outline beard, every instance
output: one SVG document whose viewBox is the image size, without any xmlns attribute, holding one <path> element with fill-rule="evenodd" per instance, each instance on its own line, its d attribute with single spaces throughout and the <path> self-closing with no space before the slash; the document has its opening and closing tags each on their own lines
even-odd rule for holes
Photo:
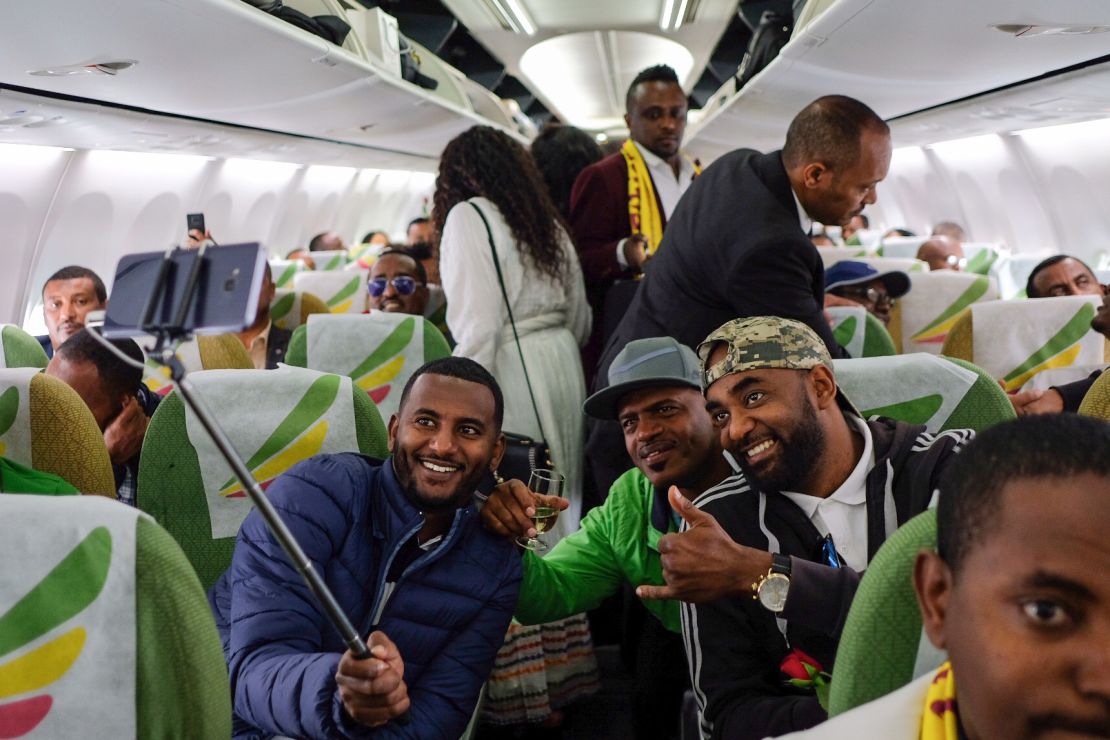
<svg viewBox="0 0 1110 740">
<path fill-rule="evenodd" d="M 399 449 L 397 443 L 391 451 L 395 474 L 408 500 L 421 511 L 427 513 L 435 513 L 449 511 L 466 506 L 483 475 L 482 469 L 463 471 L 467 473 L 457 488 L 448 495 L 433 495 L 423 490 L 417 485 L 414 467 L 414 458 Z"/>
<path fill-rule="evenodd" d="M 826 445 L 825 434 L 812 404 L 807 401 L 803 406 L 796 425 L 787 438 L 776 433 L 774 436 L 780 451 L 779 461 L 763 474 L 752 472 L 743 461 L 740 463 L 747 477 L 761 490 L 774 492 L 785 491 L 798 492 L 811 476 L 814 464 L 823 455 Z"/>
</svg>

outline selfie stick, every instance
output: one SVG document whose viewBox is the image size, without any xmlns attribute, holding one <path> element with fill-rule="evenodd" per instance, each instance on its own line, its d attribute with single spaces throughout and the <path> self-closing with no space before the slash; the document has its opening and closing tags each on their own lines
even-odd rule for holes
<svg viewBox="0 0 1110 740">
<path fill-rule="evenodd" d="M 155 324 L 153 317 L 173 270 L 172 249 L 166 252 L 156 278 L 152 294 L 146 304 L 141 322 L 142 329 L 157 338 L 151 356 L 169 369 L 173 382 L 186 404 L 194 413 L 231 468 L 277 541 L 322 606 L 327 616 L 356 659 L 371 658 L 369 649 L 295 538 L 276 511 L 218 423 L 186 377 L 186 370 L 174 352 L 173 343 L 190 339 L 190 332 L 184 328 L 189 309 L 194 299 L 207 247 L 202 245 L 196 254 L 185 283 L 186 289 L 170 325 Z M 407 714 L 398 721 L 407 719 Z"/>
</svg>

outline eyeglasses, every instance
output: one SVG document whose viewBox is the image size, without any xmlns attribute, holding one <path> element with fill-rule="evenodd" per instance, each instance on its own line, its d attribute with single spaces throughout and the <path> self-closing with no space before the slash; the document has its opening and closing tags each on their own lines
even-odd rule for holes
<svg viewBox="0 0 1110 740">
<path fill-rule="evenodd" d="M 370 296 L 376 298 L 381 296 L 385 292 L 387 284 L 391 284 L 398 294 L 405 296 L 410 295 L 415 292 L 417 285 L 415 278 L 405 276 L 399 276 L 389 280 L 383 277 L 375 278 L 368 281 L 367 288 Z"/>
<path fill-rule="evenodd" d="M 964 268 L 967 264 L 967 259 L 959 257 L 955 255 L 948 255 L 944 260 L 946 264 L 953 268 L 957 267 Z"/>
<path fill-rule="evenodd" d="M 864 300 L 877 306 L 882 305 L 893 307 L 897 301 L 886 292 L 882 292 L 874 288 L 860 289 L 844 288 L 841 293 L 846 297 L 852 297 Z"/>
</svg>

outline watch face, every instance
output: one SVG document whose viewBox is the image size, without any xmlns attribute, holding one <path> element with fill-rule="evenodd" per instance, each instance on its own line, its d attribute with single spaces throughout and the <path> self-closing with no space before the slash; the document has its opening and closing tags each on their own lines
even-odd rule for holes
<svg viewBox="0 0 1110 740">
<path fill-rule="evenodd" d="M 790 582 L 789 578 L 781 574 L 773 573 L 764 580 L 758 591 L 759 600 L 764 607 L 773 612 L 781 612 L 785 605 Z"/>
</svg>

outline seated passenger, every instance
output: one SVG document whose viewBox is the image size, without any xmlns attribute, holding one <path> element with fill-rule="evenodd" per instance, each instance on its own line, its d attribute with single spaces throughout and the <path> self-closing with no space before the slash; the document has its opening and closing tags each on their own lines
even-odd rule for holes
<svg viewBox="0 0 1110 740">
<path fill-rule="evenodd" d="M 719 442 L 701 396 L 697 357 L 690 349 L 669 338 L 649 338 L 630 342 L 610 367 L 609 386 L 586 400 L 585 412 L 596 418 L 620 421 L 627 451 L 636 465 L 617 480 L 602 505 L 589 511 L 577 531 L 560 541 L 544 558 L 524 552 L 524 578 L 515 616 L 523 625 L 550 622 L 598 607 L 604 599 L 619 592 L 622 585 L 663 585 L 657 541 L 660 536 L 678 529 L 668 501 L 668 491 L 691 500 L 729 475 Z M 687 686 L 678 601 L 655 600 L 644 603 L 667 630 L 647 628 L 641 638 L 656 643 L 638 651 L 633 697 L 633 719 L 636 738 L 677 735 L 682 694 Z M 538 501 L 562 510 L 569 504 L 564 498 L 537 497 L 517 481 L 494 492 L 482 511 L 482 522 L 493 531 L 510 536 L 536 536 L 528 514 Z"/>
<path fill-rule="evenodd" d="M 403 249 L 390 248 L 382 252 L 372 265 L 368 275 L 367 287 L 369 296 L 368 302 L 371 310 L 424 316 L 429 296 L 426 274 L 422 265 L 413 256 Z"/>
<path fill-rule="evenodd" d="M 1066 255 L 1055 255 L 1044 260 L 1034 267 L 1027 280 L 1026 291 L 1027 298 L 1034 298 L 1079 295 L 1104 295 L 1107 291 L 1106 287 L 1100 284 L 1096 276 L 1089 266 L 1077 258 Z"/>
<path fill-rule="evenodd" d="M 936 224 L 933 228 L 931 236 L 938 236 L 947 238 L 954 241 L 958 244 L 968 241 L 968 237 L 964 228 L 958 223 L 951 221 L 943 221 Z"/>
<path fill-rule="evenodd" d="M 867 311 L 882 321 L 884 325 L 889 324 L 892 309 L 897 299 L 906 294 L 910 288 L 909 276 L 904 272 L 896 270 L 880 271 L 866 263 L 848 260 L 837 263 L 825 271 L 826 292 L 865 307 Z"/>
<path fill-rule="evenodd" d="M 406 245 L 411 246 L 422 244 L 430 244 L 434 243 L 434 227 L 430 219 L 426 217 L 418 217 L 410 221 L 406 229 Z"/>
<path fill-rule="evenodd" d="M 836 247 L 836 243 L 826 233 L 822 232 L 811 236 L 811 240 L 816 247 L 821 248 Z"/>
<path fill-rule="evenodd" d="M 905 228 L 898 227 L 892 228 L 882 235 L 884 239 L 890 237 L 911 237 L 916 236 L 915 232 Z"/>
<path fill-rule="evenodd" d="M 45 282 L 42 292 L 44 318 L 49 334 L 36 337 L 48 357 L 53 357 L 55 351 L 72 335 L 84 328 L 87 313 L 107 308 L 107 291 L 101 278 L 93 271 L 83 267 L 71 265 L 58 270 Z"/>
<path fill-rule="evenodd" d="M 1054 386 L 1047 389 L 1036 389 L 1020 392 L 1010 396 L 1010 400 L 1019 416 L 1067 412 L 1076 413 L 1085 395 L 1103 371 L 1097 370 L 1087 378 L 1059 386 Z M 1091 329 L 1110 339 L 1110 292 L 1103 295 L 1102 302 L 1091 322 Z"/>
<path fill-rule="evenodd" d="M 269 486 L 268 495 L 354 625 L 367 635 L 374 657 L 355 660 L 255 510 L 241 525 L 231 566 L 209 593 L 229 662 L 236 738 L 278 735 L 303 738 L 377 737 L 369 728 L 380 727 L 380 736 L 456 738 L 463 734 L 516 605 L 521 575 L 520 557 L 513 544 L 482 529 L 470 501 L 478 479 L 497 467 L 504 450 L 502 392 L 487 371 L 465 358 L 446 358 L 423 365 L 406 384 L 398 413 L 389 422 L 390 459 L 381 461 L 351 453 L 318 456 L 299 463 Z M 412 721 L 407 727 L 393 721 L 408 711 Z"/>
<path fill-rule="evenodd" d="M 869 229 L 869 218 L 865 215 L 861 213 L 853 216 L 847 223 L 842 226 L 842 237 L 846 244 L 860 229 Z M 858 237 L 854 243 L 859 244 Z"/>
<path fill-rule="evenodd" d="M 787 736 L 795 740 L 878 738 L 885 740 L 1083 738 L 1110 738 L 1110 545 L 1102 525 L 1110 516 L 1110 425 L 1094 419 L 1070 416 L 1020 420 L 990 428 L 967 446 L 943 480 L 937 513 L 937 550 L 918 553 L 913 579 L 927 637 L 935 646 L 948 652 L 949 662 L 900 689 L 808 731 Z"/>
<path fill-rule="evenodd" d="M 308 248 L 309 252 L 346 250 L 346 246 L 341 236 L 332 230 L 315 235 L 310 241 Z"/>
<path fill-rule="evenodd" d="M 967 262 L 960 242 L 945 236 L 936 236 L 923 243 L 919 248 L 915 258 L 927 262 L 930 270 L 944 270 L 961 271 Z"/>
<path fill-rule="evenodd" d="M 254 323 L 248 328 L 236 335 L 247 350 L 255 369 L 275 369 L 278 363 L 283 360 L 292 334 L 291 330 L 283 329 L 273 324 L 270 315 L 270 306 L 274 298 L 276 289 L 272 277 L 271 266 L 267 263 L 264 269 L 264 276 Z"/>
<path fill-rule="evenodd" d="M 291 260 L 301 260 L 307 269 L 312 270 L 316 269 L 315 261 L 311 256 L 309 250 L 295 249 L 289 252 L 284 259 Z"/>
<path fill-rule="evenodd" d="M 372 230 L 365 234 L 360 243 L 363 244 L 369 244 L 378 248 L 385 248 L 389 246 L 389 237 L 386 232 L 378 230 Z"/>
<path fill-rule="evenodd" d="M 57 475 L 33 469 L 18 463 L 5 457 L 0 456 L 0 492 L 27 494 L 56 495 L 74 494 L 79 493 L 75 487 Z"/>
<path fill-rule="evenodd" d="M 721 442 L 742 470 L 689 504 L 675 496 L 675 508 L 686 521 L 683 531 L 660 539 L 667 588 L 637 589 L 642 596 L 663 596 L 693 603 L 682 605 L 684 638 L 707 737 L 747 740 L 814 726 L 827 717 L 811 690 L 794 688 L 779 668 L 794 648 L 802 650 L 831 671 L 840 635 L 862 572 L 883 542 L 898 526 L 928 507 L 941 474 L 971 431 L 949 431 L 935 437 L 922 427 L 879 417 L 866 422 L 837 388 L 827 347 L 807 325 L 773 316 L 729 321 L 699 345 L 707 409 L 721 433 Z"/>
<path fill-rule="evenodd" d="M 105 347 L 85 328 L 66 340 L 45 369 L 46 374 L 59 378 L 75 390 L 92 413 L 104 435 L 114 473 L 118 500 L 134 506 L 141 447 L 149 421 L 161 398 L 143 384 L 143 352 L 132 339 L 114 339 L 109 342 L 138 365 L 129 364 Z"/>
</svg>

